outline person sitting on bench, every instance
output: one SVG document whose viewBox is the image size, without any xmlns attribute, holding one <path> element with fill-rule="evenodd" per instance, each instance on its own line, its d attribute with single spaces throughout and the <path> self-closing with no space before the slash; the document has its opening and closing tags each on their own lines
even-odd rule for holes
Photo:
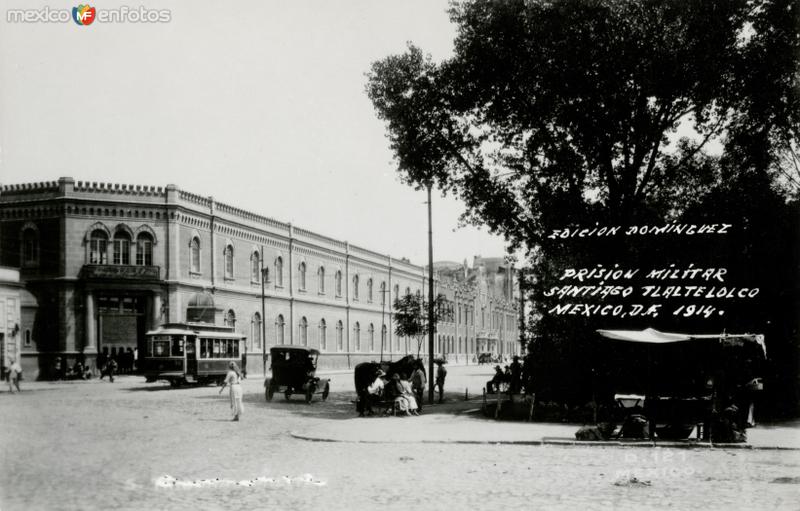
<svg viewBox="0 0 800 511">
<path fill-rule="evenodd" d="M 495 373 L 492 379 L 486 383 L 486 392 L 490 394 L 500 392 L 501 387 L 506 381 L 506 377 L 501 366 L 497 365 L 495 368 Z"/>
</svg>

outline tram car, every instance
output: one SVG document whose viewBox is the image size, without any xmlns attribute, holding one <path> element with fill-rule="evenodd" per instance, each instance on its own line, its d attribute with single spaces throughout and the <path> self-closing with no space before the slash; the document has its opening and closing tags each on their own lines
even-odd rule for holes
<svg viewBox="0 0 800 511">
<path fill-rule="evenodd" d="M 244 354 L 245 336 L 235 332 L 233 327 L 221 326 L 205 323 L 169 323 L 146 333 L 145 356 L 139 361 L 147 382 L 166 380 L 176 387 L 186 383 L 196 383 L 203 384 L 223 382 L 228 370 L 228 365 L 232 361 L 241 367 Z"/>
</svg>

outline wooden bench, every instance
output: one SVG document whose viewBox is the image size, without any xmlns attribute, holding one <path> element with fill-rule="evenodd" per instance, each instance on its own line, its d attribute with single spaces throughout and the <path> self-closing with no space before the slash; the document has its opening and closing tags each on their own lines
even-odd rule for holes
<svg viewBox="0 0 800 511">
<path fill-rule="evenodd" d="M 535 394 L 529 394 L 517 393 L 511 394 L 507 392 L 487 393 L 485 387 L 483 390 L 483 413 L 489 415 L 489 405 L 495 404 L 494 418 L 498 419 L 504 407 L 505 406 L 524 405 L 526 412 L 525 421 L 532 421 L 534 417 L 535 405 Z"/>
</svg>

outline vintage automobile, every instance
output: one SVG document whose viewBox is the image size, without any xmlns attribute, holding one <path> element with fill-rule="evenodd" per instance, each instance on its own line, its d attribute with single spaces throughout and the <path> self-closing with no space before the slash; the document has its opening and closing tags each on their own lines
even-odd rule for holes
<svg viewBox="0 0 800 511">
<path fill-rule="evenodd" d="M 306 347 L 289 345 L 281 345 L 270 348 L 271 367 L 272 376 L 265 379 L 265 396 L 267 401 L 271 401 L 275 393 L 283 392 L 287 401 L 294 394 L 302 394 L 309 404 L 315 394 L 321 394 L 322 400 L 326 400 L 330 391 L 330 379 L 316 377 L 316 370 L 319 353 L 316 349 Z"/>
<path fill-rule="evenodd" d="M 634 416 L 646 421 L 648 434 L 651 438 L 674 439 L 685 439 L 696 429 L 698 438 L 715 441 L 745 441 L 744 429 L 755 424 L 753 394 L 763 388 L 761 376 L 766 355 L 764 336 L 752 334 L 681 334 L 660 332 L 652 328 L 641 331 L 617 330 L 597 330 L 599 336 L 613 343 L 603 343 L 605 352 L 594 357 L 598 372 L 595 383 L 605 397 L 598 396 L 600 402 L 613 400 L 617 411 L 622 413 L 615 419 L 627 420 Z"/>
</svg>

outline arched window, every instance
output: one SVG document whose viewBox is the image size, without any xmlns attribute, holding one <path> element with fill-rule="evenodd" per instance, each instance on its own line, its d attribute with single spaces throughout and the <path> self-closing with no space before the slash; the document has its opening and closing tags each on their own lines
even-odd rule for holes
<svg viewBox="0 0 800 511">
<path fill-rule="evenodd" d="M 370 304 L 373 300 L 373 281 L 371 277 L 367 282 L 367 299 Z"/>
<path fill-rule="evenodd" d="M 382 350 L 384 346 L 390 347 L 386 344 L 387 340 L 387 326 L 383 325 L 381 330 L 381 348 Z"/>
<path fill-rule="evenodd" d="M 352 295 L 354 300 L 358 300 L 359 298 L 359 277 L 356 273 L 353 278 L 353 290 Z"/>
<path fill-rule="evenodd" d="M 411 291 L 410 287 L 406 287 L 404 296 L 408 296 L 411 295 Z"/>
<path fill-rule="evenodd" d="M 227 244 L 224 250 L 224 277 L 228 279 L 234 279 L 234 253 L 232 244 Z"/>
<path fill-rule="evenodd" d="M 336 328 L 336 341 L 337 351 L 344 351 L 343 330 L 343 324 L 341 320 L 338 320 Z"/>
<path fill-rule="evenodd" d="M 24 341 L 24 346 L 28 347 L 32 346 L 32 341 L 31 332 L 30 328 L 25 330 Z"/>
<path fill-rule="evenodd" d="M 353 335 L 354 351 L 359 352 L 361 351 L 360 332 L 360 326 L 359 322 L 355 322 L 353 329 Z"/>
<path fill-rule="evenodd" d="M 200 241 L 198 237 L 193 237 L 190 243 L 190 266 L 191 272 L 196 273 L 200 273 Z"/>
<path fill-rule="evenodd" d="M 224 325 L 230 327 L 235 327 L 236 318 L 235 316 L 235 312 L 231 309 L 229 309 L 225 315 L 224 320 Z"/>
<path fill-rule="evenodd" d="M 141 233 L 137 236 L 136 245 L 136 265 L 143 266 L 149 266 L 153 264 L 153 254 L 152 250 L 153 244 L 153 239 L 149 233 Z"/>
<path fill-rule="evenodd" d="M 275 261 L 275 284 L 278 288 L 283 286 L 283 262 L 281 257 L 277 257 Z"/>
<path fill-rule="evenodd" d="M 251 282 L 260 283 L 261 279 L 261 275 L 260 254 L 256 249 L 251 255 L 250 259 L 251 277 Z"/>
<path fill-rule="evenodd" d="M 306 317 L 301 317 L 299 324 L 299 329 L 300 345 L 304 346 L 308 346 L 308 323 Z"/>
<path fill-rule="evenodd" d="M 22 233 L 22 266 L 34 266 L 38 264 L 39 258 L 39 235 L 37 229 L 30 227 L 26 227 Z"/>
<path fill-rule="evenodd" d="M 306 290 L 306 264 L 303 262 L 301 262 L 298 267 L 299 281 L 299 290 Z"/>
<path fill-rule="evenodd" d="M 253 316 L 252 325 L 253 329 L 251 337 L 252 341 L 252 347 L 257 350 L 261 350 L 261 344 L 263 327 L 262 324 L 261 316 L 257 311 Z"/>
<path fill-rule="evenodd" d="M 280 345 L 284 343 L 285 336 L 284 335 L 284 330 L 285 324 L 283 316 L 279 314 L 276 319 L 275 325 L 276 327 L 276 344 Z"/>
<path fill-rule="evenodd" d="M 327 339 L 326 322 L 324 318 L 319 321 L 319 342 L 321 350 L 327 350 Z"/>
<path fill-rule="evenodd" d="M 89 253 L 89 260 L 90 264 L 107 264 L 107 249 L 108 239 L 107 235 L 104 231 L 97 229 L 92 232 L 89 243 L 90 244 Z"/>
<path fill-rule="evenodd" d="M 397 300 L 400 298 L 399 285 L 396 284 L 394 287 L 393 300 Z"/>
<path fill-rule="evenodd" d="M 386 282 L 381 282 L 380 288 L 381 300 L 381 304 L 384 305 L 386 304 Z"/>
<path fill-rule="evenodd" d="M 375 344 L 374 325 L 370 324 L 368 328 L 368 333 L 369 351 L 374 353 L 375 349 Z"/>
<path fill-rule="evenodd" d="M 114 232 L 113 249 L 113 264 L 118 265 L 130 265 L 130 249 L 131 239 L 128 233 L 122 230 Z"/>
<path fill-rule="evenodd" d="M 321 295 L 325 293 L 325 268 L 321 266 L 320 266 L 318 270 L 318 291 Z"/>
<path fill-rule="evenodd" d="M 337 297 L 341 297 L 342 295 L 342 273 L 341 271 L 337 271 L 335 275 L 335 293 Z"/>
</svg>

